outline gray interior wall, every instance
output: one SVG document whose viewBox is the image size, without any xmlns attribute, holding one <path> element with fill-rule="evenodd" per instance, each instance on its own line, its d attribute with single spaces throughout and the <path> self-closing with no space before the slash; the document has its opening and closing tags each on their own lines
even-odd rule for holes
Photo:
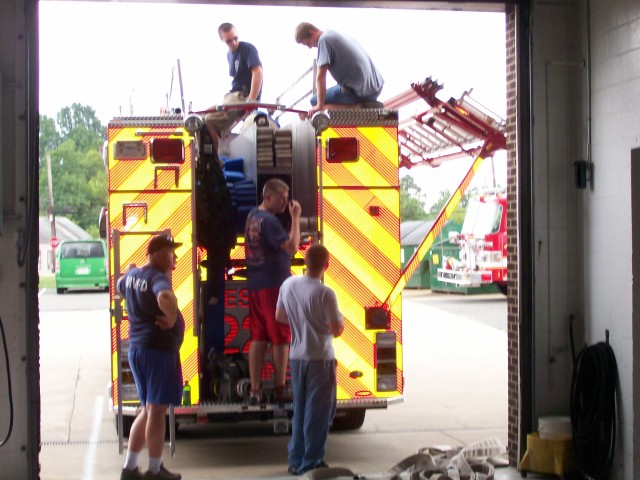
<svg viewBox="0 0 640 480">
<path fill-rule="evenodd" d="M 11 412 L 9 400 L 13 401 L 13 430 L 9 439 L 0 449 L 0 461 L 2 465 L 2 477 L 20 479 L 37 478 L 37 460 L 39 448 L 39 408 L 37 314 L 35 303 L 37 295 L 37 247 L 37 217 L 32 224 L 34 207 L 37 215 L 37 192 L 34 197 L 27 186 L 27 170 L 33 166 L 34 154 L 28 143 L 36 132 L 37 123 L 34 119 L 37 89 L 29 80 L 28 70 L 34 67 L 28 52 L 33 49 L 37 40 L 37 29 L 26 20 L 29 15 L 34 21 L 37 17 L 33 13 L 37 6 L 36 2 L 25 0 L 4 0 L 0 5 L 0 69 L 2 77 L 0 95 L 0 181 L 2 212 L 0 244 L 0 315 L 7 343 L 11 389 L 11 399 L 9 393 L 4 352 L 0 356 L 0 440 L 7 436 Z"/>
<path fill-rule="evenodd" d="M 574 5 L 559 1 L 539 3 L 534 7 L 532 71 L 533 109 L 533 222 L 534 274 L 535 396 L 534 427 L 539 416 L 569 415 L 569 390 L 572 368 L 569 337 L 569 321 L 573 314 L 577 323 L 583 320 L 576 298 L 577 274 L 575 266 L 580 263 L 580 251 L 576 243 L 578 225 L 576 213 L 578 193 L 573 185 L 573 161 L 579 158 L 579 140 L 584 138 L 585 126 L 575 111 L 581 100 L 579 92 L 586 75 L 583 53 L 572 43 L 579 30 Z"/>
<path fill-rule="evenodd" d="M 576 349 L 603 341 L 607 330 L 618 362 L 620 390 L 620 429 L 612 478 L 632 479 L 639 477 L 638 444 L 634 445 L 634 413 L 638 405 L 638 393 L 634 393 L 634 342 L 638 341 L 637 327 L 633 328 L 632 268 L 631 151 L 640 139 L 640 3 L 623 0 L 582 0 L 577 2 L 547 1 L 535 4 L 533 23 L 533 143 L 535 277 L 535 416 L 567 414 L 572 363 L 568 348 L 568 318 L 576 316 Z M 591 158 L 594 177 L 583 191 L 575 187 L 573 161 Z M 589 150 L 589 97 L 591 101 L 591 145 Z"/>
<path fill-rule="evenodd" d="M 632 229 L 632 260 L 631 265 L 633 278 L 636 279 L 640 278 L 640 148 L 633 148 L 631 158 L 631 199 L 632 207 L 631 211 Z M 632 287 L 632 340 L 634 345 L 638 344 L 640 325 L 640 281 L 634 281 Z M 632 384 L 637 387 L 640 377 L 640 355 L 636 355 L 632 357 Z M 640 457 L 637 455 L 633 455 L 633 472 L 640 472 Z M 633 418 L 632 432 L 637 432 L 640 425 L 640 419 L 636 413 Z M 638 394 L 634 393 L 632 398 L 633 412 L 638 412 Z M 636 443 L 633 448 L 637 449 L 640 448 Z"/>
<path fill-rule="evenodd" d="M 619 478 L 637 478 L 640 473 L 637 464 L 639 450 L 633 428 L 634 416 L 638 403 L 639 391 L 633 380 L 633 354 L 637 347 L 637 333 L 633 329 L 633 310 L 631 257 L 632 253 L 631 190 L 630 172 L 631 150 L 639 145 L 640 137 L 640 11 L 640 3 L 626 0 L 598 0 L 591 3 L 592 73 L 593 162 L 594 168 L 593 189 L 584 196 L 584 237 L 590 241 L 585 246 L 585 295 L 586 339 L 589 344 L 603 340 L 605 328 L 610 330 L 612 346 L 616 355 L 620 381 L 620 452 L 623 456 L 614 465 Z"/>
</svg>

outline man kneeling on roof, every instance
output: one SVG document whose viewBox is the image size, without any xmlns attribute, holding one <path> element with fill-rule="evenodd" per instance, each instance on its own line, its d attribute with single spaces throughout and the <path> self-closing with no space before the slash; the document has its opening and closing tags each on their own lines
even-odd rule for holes
<svg viewBox="0 0 640 480">
<path fill-rule="evenodd" d="M 367 108 L 380 108 L 384 105 L 377 101 L 384 84 L 384 80 L 367 53 L 356 41 L 333 30 L 322 31 L 310 23 L 302 22 L 297 26 L 295 34 L 296 42 L 305 46 L 318 49 L 316 85 L 317 93 L 311 99 L 312 107 L 309 111 L 309 117 L 319 110 L 330 109 L 362 107 Z M 338 84 L 327 89 L 326 82 L 327 70 Z"/>
</svg>

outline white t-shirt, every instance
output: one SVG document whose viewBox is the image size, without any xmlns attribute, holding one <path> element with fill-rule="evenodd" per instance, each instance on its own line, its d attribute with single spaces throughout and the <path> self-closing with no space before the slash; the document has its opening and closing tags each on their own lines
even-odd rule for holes
<svg viewBox="0 0 640 480">
<path fill-rule="evenodd" d="M 280 288 L 277 307 L 284 309 L 288 317 L 292 335 L 290 350 L 290 359 L 297 360 L 326 360 L 335 359 L 335 354 L 332 343 L 333 335 L 330 328 L 330 321 L 343 321 L 343 317 L 338 308 L 336 293 L 318 280 L 304 275 L 306 276 L 293 276 L 286 279 Z"/>
</svg>

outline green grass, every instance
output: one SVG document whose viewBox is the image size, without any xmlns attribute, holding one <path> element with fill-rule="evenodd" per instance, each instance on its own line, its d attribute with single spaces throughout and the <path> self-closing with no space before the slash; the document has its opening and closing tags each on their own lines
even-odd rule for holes
<svg viewBox="0 0 640 480">
<path fill-rule="evenodd" d="M 39 287 L 40 289 L 45 288 L 54 289 L 55 287 L 55 278 L 54 274 L 47 274 L 43 275 L 39 275 Z"/>
</svg>

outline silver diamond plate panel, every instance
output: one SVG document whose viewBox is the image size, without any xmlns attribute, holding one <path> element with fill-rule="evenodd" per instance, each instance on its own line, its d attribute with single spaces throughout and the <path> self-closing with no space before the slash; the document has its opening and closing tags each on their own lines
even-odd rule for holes
<svg viewBox="0 0 640 480">
<path fill-rule="evenodd" d="M 184 127 L 184 118 L 180 115 L 163 115 L 161 116 L 119 117 L 117 117 L 109 121 L 108 126 L 113 127 Z"/>
<path fill-rule="evenodd" d="M 328 110 L 330 127 L 343 126 L 355 126 L 359 127 L 368 126 L 389 126 L 393 127 L 398 125 L 398 114 L 397 110 L 383 109 L 366 109 L 355 108 L 351 109 Z"/>
</svg>

